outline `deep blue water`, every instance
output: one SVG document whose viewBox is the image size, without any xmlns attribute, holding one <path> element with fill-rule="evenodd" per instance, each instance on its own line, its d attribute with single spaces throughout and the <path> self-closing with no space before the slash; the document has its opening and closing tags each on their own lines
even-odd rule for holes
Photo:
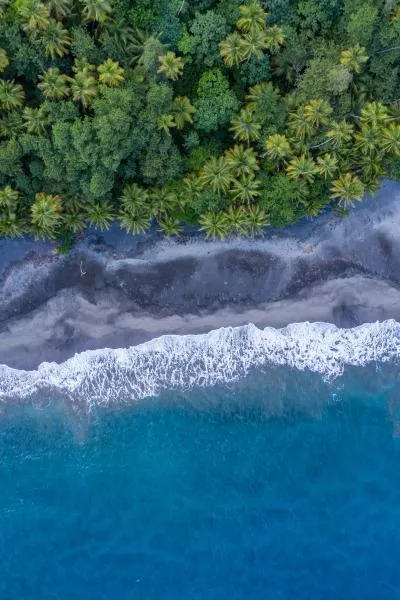
<svg viewBox="0 0 400 600">
<path fill-rule="evenodd" d="M 230 408 L 228 391 L 220 401 L 195 403 L 171 396 L 112 412 L 99 412 L 87 421 L 54 409 L 21 410 L 1 416 L 0 430 L 0 599 L 11 600 L 56 600 L 285 599 L 391 599 L 400 598 L 400 444 L 386 398 L 353 388 L 332 401 L 327 390 L 323 407 L 299 413 L 292 410 L 271 417 L 251 387 L 240 386 Z M 220 392 L 208 389 L 209 399 Z"/>
</svg>

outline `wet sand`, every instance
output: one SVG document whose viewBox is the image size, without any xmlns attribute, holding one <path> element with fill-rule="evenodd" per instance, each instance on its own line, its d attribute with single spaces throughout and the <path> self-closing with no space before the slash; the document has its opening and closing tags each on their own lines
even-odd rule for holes
<svg viewBox="0 0 400 600">
<path fill-rule="evenodd" d="M 265 239 L 250 241 L 233 239 L 223 243 L 204 241 L 201 237 L 189 234 L 178 241 L 164 240 L 157 234 L 133 238 L 114 229 L 103 235 L 88 233 L 69 256 L 63 257 L 52 254 L 51 245 L 17 241 L 0 241 L 0 364 L 26 369 L 34 369 L 43 361 L 62 361 L 83 350 L 107 347 L 116 348 L 134 345 L 164 334 L 202 333 L 219 327 L 241 325 L 251 322 L 260 327 L 283 327 L 289 323 L 303 321 L 327 321 L 343 327 L 392 318 L 400 321 L 400 186 L 386 182 L 375 199 L 368 199 L 345 219 L 329 214 L 282 231 L 269 233 Z"/>
</svg>

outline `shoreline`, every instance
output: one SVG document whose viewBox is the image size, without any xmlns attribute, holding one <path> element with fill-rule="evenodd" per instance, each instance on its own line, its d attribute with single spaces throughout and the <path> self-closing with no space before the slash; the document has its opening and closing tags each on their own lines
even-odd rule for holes
<svg viewBox="0 0 400 600">
<path fill-rule="evenodd" d="M 35 369 L 42 362 L 61 362 L 84 350 L 132 346 L 166 334 L 202 333 L 222 327 L 244 325 L 250 322 L 261 328 L 266 326 L 281 327 L 300 321 L 322 321 L 346 328 L 377 320 L 400 319 L 400 240 L 396 239 L 400 224 L 400 185 L 385 181 L 375 200 L 368 199 L 343 220 L 328 213 L 312 221 L 304 222 L 260 240 L 229 240 L 225 242 L 206 242 L 199 235 L 176 241 L 164 240 L 155 234 L 133 238 L 113 229 L 103 234 L 88 233 L 68 256 L 53 255 L 51 244 L 0 240 L 0 363 L 19 369 Z"/>
</svg>

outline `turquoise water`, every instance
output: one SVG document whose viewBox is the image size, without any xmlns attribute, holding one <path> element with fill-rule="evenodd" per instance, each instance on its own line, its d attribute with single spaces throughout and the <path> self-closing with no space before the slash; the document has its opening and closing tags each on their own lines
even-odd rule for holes
<svg viewBox="0 0 400 600">
<path fill-rule="evenodd" d="M 5 411 L 0 420 L 0 598 L 15 600 L 238 599 L 391 599 L 400 598 L 400 442 L 396 423 L 397 389 L 380 393 L 394 368 L 387 366 L 383 372 L 372 367 L 358 370 L 335 384 L 335 392 L 316 375 L 295 373 L 287 368 L 285 389 L 271 388 L 268 376 L 252 376 L 233 387 L 168 394 L 119 409 L 94 411 L 89 417 L 73 415 L 60 404 L 33 408 L 29 405 Z"/>
</svg>

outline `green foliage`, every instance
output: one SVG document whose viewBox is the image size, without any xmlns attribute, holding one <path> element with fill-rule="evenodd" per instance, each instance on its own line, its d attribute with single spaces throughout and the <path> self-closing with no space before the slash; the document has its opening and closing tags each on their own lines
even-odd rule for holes
<svg viewBox="0 0 400 600">
<path fill-rule="evenodd" d="M 155 222 L 164 235 L 180 235 L 183 221 L 200 227 L 207 237 L 262 234 L 267 225 L 283 226 L 307 215 L 313 217 L 331 203 L 345 211 L 367 191 L 374 191 L 383 175 L 400 179 L 400 9 L 396 0 L 192 0 L 78 0 L 0 0 L 0 235 L 14 237 L 28 232 L 38 237 L 59 240 L 59 252 L 67 252 L 77 234 L 87 227 L 108 228 L 115 219 L 130 234 L 142 234 Z"/>
</svg>

